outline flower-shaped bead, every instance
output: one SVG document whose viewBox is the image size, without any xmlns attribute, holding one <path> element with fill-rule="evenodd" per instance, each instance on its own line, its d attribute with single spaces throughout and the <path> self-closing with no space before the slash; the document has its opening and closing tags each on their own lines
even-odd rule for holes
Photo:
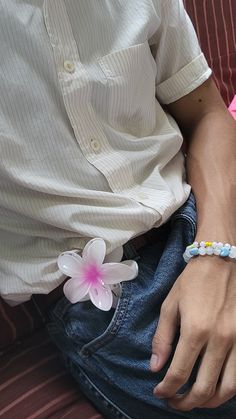
<svg viewBox="0 0 236 419">
<path fill-rule="evenodd" d="M 63 290 L 66 297 L 72 304 L 90 298 L 93 304 L 98 308 L 107 312 L 111 308 L 113 299 L 112 295 L 111 286 L 120 282 L 130 280 L 136 277 L 138 273 L 138 267 L 136 262 L 131 260 L 129 261 L 107 263 L 103 263 L 105 258 L 106 250 L 106 245 L 103 239 L 96 238 L 89 241 L 84 248 L 82 253 L 82 257 L 73 251 L 68 251 L 61 254 L 58 258 L 58 267 L 65 275 L 71 277 L 64 285 Z"/>
</svg>

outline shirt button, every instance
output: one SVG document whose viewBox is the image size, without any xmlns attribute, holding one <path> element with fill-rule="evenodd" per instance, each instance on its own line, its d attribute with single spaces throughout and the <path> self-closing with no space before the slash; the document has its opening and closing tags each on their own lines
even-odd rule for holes
<svg viewBox="0 0 236 419">
<path fill-rule="evenodd" d="M 100 152 L 101 146 L 99 141 L 95 139 L 91 139 L 91 147 L 94 151 L 98 152 L 99 150 Z"/>
<path fill-rule="evenodd" d="M 65 62 L 64 60 L 64 68 L 67 72 L 72 73 L 76 72 L 75 71 L 75 64 L 71 61 L 66 60 Z"/>
</svg>

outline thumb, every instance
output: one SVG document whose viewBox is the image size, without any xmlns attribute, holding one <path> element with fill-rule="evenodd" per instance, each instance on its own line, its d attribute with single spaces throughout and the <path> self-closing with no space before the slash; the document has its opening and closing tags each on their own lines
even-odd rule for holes
<svg viewBox="0 0 236 419">
<path fill-rule="evenodd" d="M 157 372 L 164 366 L 168 359 L 170 355 L 177 328 L 179 322 L 178 307 L 177 301 L 175 302 L 171 301 L 171 305 L 166 299 L 162 305 L 158 324 L 152 343 L 152 354 L 150 362 L 150 368 L 153 372 Z"/>
</svg>

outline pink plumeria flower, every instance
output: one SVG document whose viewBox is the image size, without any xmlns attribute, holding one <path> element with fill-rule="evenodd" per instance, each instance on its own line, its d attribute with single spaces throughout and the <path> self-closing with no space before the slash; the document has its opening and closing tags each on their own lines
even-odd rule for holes
<svg viewBox="0 0 236 419">
<path fill-rule="evenodd" d="M 68 300 L 72 303 L 76 303 L 89 297 L 94 305 L 101 310 L 108 311 L 112 306 L 113 298 L 111 288 L 112 285 L 135 278 L 138 273 L 138 267 L 136 262 L 131 260 L 130 261 L 103 263 L 105 258 L 106 250 L 106 245 L 104 239 L 96 238 L 89 241 L 84 248 L 82 253 L 82 257 L 73 251 L 63 252 L 58 258 L 58 267 L 65 275 L 72 277 L 64 285 L 63 291 Z"/>
</svg>

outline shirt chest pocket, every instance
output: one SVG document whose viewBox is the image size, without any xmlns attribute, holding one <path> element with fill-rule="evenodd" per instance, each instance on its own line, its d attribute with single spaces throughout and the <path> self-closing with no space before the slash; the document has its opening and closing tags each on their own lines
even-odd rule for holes
<svg viewBox="0 0 236 419">
<path fill-rule="evenodd" d="M 104 89 L 105 91 L 105 104 L 108 121 L 114 128 L 121 130 L 139 137 L 149 133 L 155 128 L 155 87 L 156 65 L 151 53 L 147 40 L 145 43 L 140 44 L 111 53 L 98 59 L 98 63 L 105 77 Z"/>
</svg>

